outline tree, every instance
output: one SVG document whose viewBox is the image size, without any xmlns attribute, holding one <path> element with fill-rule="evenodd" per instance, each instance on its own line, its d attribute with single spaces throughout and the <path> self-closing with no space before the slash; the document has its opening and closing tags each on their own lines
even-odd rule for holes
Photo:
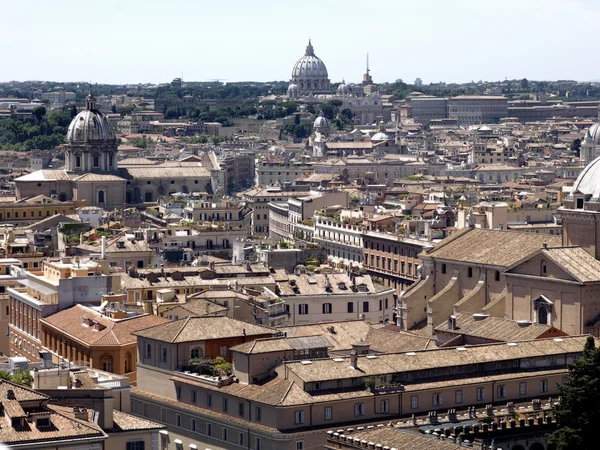
<svg viewBox="0 0 600 450">
<path fill-rule="evenodd" d="M 36 119 L 38 123 L 42 121 L 43 118 L 46 114 L 46 108 L 42 106 L 40 106 L 35 108 L 34 108 L 32 112 L 33 115 Z"/>
<path fill-rule="evenodd" d="M 527 79 L 525 78 L 523 78 L 520 82 L 521 89 L 527 89 L 529 85 L 529 83 Z"/>
<path fill-rule="evenodd" d="M 580 153 L 581 139 L 578 138 L 574 140 L 571 145 L 571 151 L 574 152 L 577 157 L 581 156 L 580 155 Z"/>
<path fill-rule="evenodd" d="M 558 428 L 549 438 L 549 448 L 553 450 L 581 450 L 597 448 L 597 439 L 595 426 L 600 418 L 600 373 L 600 349 L 595 347 L 595 339 L 590 335 L 586 342 L 582 358 L 569 365 L 569 381 L 565 384 L 559 386 L 561 401 L 554 409 L 554 416 L 557 420 Z"/>
</svg>

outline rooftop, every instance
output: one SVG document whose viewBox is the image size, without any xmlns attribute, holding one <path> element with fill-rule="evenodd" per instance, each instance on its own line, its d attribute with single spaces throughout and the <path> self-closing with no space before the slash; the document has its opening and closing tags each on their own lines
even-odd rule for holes
<svg viewBox="0 0 600 450">
<path fill-rule="evenodd" d="M 273 329 L 225 317 L 211 317 L 191 316 L 180 320 L 161 325 L 156 326 L 133 333 L 138 336 L 171 343 L 191 342 L 207 340 L 222 339 L 231 337 L 252 336 L 271 335 L 275 333 Z"/>
<path fill-rule="evenodd" d="M 90 308 L 80 305 L 75 306 L 51 315 L 43 319 L 42 322 L 88 345 L 104 346 L 109 345 L 119 346 L 136 343 L 136 338 L 132 332 L 155 326 L 159 326 L 170 323 L 168 319 L 151 315 L 143 315 L 119 320 L 115 320 L 101 314 Z M 94 329 L 97 321 L 100 330 Z"/>
<path fill-rule="evenodd" d="M 559 247 L 562 243 L 562 238 L 558 236 L 541 235 L 528 233 L 467 228 L 454 233 L 440 242 L 428 255 L 435 259 L 464 262 L 475 264 L 483 264 L 504 267 L 509 267 L 521 260 L 524 256 L 528 255 L 541 248 L 545 245 Z"/>
<path fill-rule="evenodd" d="M 519 322 L 507 319 L 490 316 L 465 313 L 458 313 L 453 315 L 456 317 L 456 325 L 453 329 L 449 328 L 447 321 L 436 327 L 435 331 L 445 331 L 456 334 L 466 335 L 503 342 L 513 341 L 520 341 L 536 339 L 549 331 L 553 330 L 552 326 L 537 323 L 523 322 Z M 557 336 L 565 334 L 554 329 Z"/>
</svg>

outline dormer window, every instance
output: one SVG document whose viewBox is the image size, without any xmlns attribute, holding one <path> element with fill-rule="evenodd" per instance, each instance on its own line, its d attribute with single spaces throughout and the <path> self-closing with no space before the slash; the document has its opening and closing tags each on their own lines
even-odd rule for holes
<svg viewBox="0 0 600 450">
<path fill-rule="evenodd" d="M 38 428 L 45 427 L 49 427 L 50 425 L 50 418 L 46 417 L 47 418 L 38 418 L 36 423 Z"/>
</svg>

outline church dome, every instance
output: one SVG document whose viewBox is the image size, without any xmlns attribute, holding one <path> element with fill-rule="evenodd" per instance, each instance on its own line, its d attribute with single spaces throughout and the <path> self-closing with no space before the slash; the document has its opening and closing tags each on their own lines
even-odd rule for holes
<svg viewBox="0 0 600 450">
<path fill-rule="evenodd" d="M 346 84 L 344 79 L 341 84 L 338 86 L 337 91 L 338 95 L 348 95 L 352 92 L 351 91 L 350 87 Z"/>
<path fill-rule="evenodd" d="M 571 190 L 571 193 L 580 193 L 586 195 L 591 195 L 591 199 L 600 199 L 600 157 L 594 160 L 584 168 L 575 182 Z"/>
<path fill-rule="evenodd" d="M 116 141 L 116 136 L 113 128 L 110 122 L 104 114 L 96 109 L 95 97 L 90 93 L 86 100 L 86 109 L 77 114 L 73 119 L 69 125 L 65 140 L 66 143 L 75 143 L 79 144 L 84 143 L 103 142 L 107 143 Z"/>
<path fill-rule="evenodd" d="M 315 121 L 313 125 L 313 128 L 318 129 L 329 128 L 329 124 L 327 119 L 321 114 Z"/>
<path fill-rule="evenodd" d="M 597 145 L 600 145 L 600 122 L 596 123 L 590 127 L 588 131 L 592 139 L 592 142 Z"/>
<path fill-rule="evenodd" d="M 306 50 L 305 55 L 297 61 L 293 68 L 291 78 L 291 84 L 297 84 L 302 94 L 323 93 L 329 91 L 329 82 L 327 69 L 322 60 L 315 55 L 313 47 L 310 40 Z"/>
<path fill-rule="evenodd" d="M 292 83 L 292 84 L 289 85 L 287 91 L 287 96 L 290 97 L 297 97 L 299 94 L 299 88 L 297 84 Z"/>
<path fill-rule="evenodd" d="M 380 131 L 378 132 L 372 136 L 371 141 L 377 141 L 381 142 L 382 141 L 386 141 L 390 139 L 388 135 L 384 132 Z"/>
</svg>

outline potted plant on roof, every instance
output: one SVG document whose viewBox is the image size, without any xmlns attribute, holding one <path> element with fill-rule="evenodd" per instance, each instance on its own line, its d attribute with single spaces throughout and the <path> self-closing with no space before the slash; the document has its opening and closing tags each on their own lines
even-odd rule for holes
<svg viewBox="0 0 600 450">
<path fill-rule="evenodd" d="M 375 378 L 373 377 L 368 377 L 365 382 L 365 386 L 372 392 L 374 391 L 376 385 Z"/>
</svg>

